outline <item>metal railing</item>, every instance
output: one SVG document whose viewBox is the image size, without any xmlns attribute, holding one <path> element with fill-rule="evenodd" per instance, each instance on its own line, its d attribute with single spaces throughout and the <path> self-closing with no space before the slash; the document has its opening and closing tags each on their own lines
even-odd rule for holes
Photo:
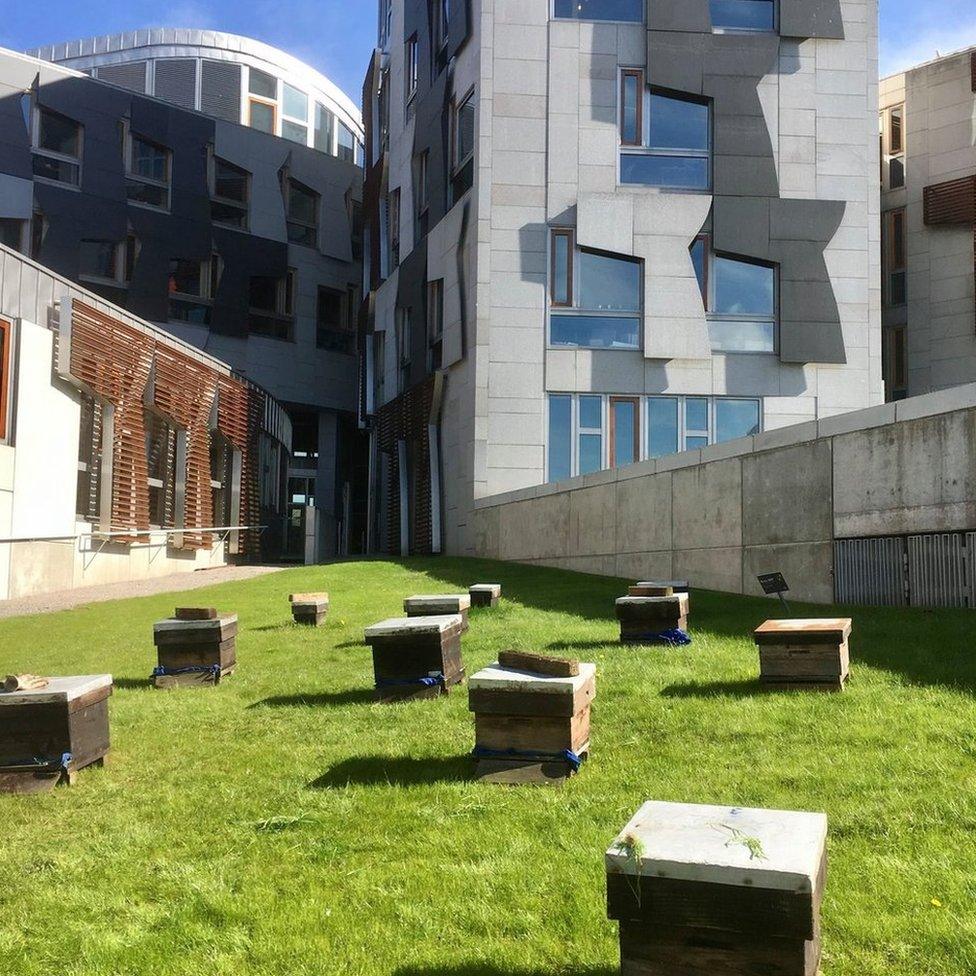
<svg viewBox="0 0 976 976">
<path fill-rule="evenodd" d="M 71 535 L 59 535 L 43 536 L 0 538 L 0 545 L 6 544 L 48 542 L 71 542 L 87 539 L 110 542 L 112 538 L 130 538 L 157 535 L 198 535 L 212 533 L 223 533 L 251 531 L 264 531 L 269 527 L 265 525 L 253 525 L 251 526 L 189 527 L 164 529 L 160 528 L 114 530 L 107 532 L 97 530 L 87 533 L 78 533 Z"/>
</svg>

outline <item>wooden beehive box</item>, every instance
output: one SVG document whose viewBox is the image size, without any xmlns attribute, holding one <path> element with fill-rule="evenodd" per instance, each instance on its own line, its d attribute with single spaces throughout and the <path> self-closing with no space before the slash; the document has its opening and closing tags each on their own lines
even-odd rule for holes
<svg viewBox="0 0 976 976">
<path fill-rule="evenodd" d="M 608 917 L 619 922 L 621 973 L 636 976 L 757 976 L 817 976 L 821 952 L 820 912 L 826 876 L 827 818 L 822 814 L 647 802 L 642 807 L 606 853 Z"/>
<path fill-rule="evenodd" d="M 298 624 L 317 627 L 324 623 L 329 609 L 329 593 L 324 592 L 320 593 L 301 593 L 291 594 L 289 598 L 293 619 Z"/>
<path fill-rule="evenodd" d="M 655 581 L 639 581 L 629 588 L 629 596 L 669 596 L 675 594 L 688 594 L 690 590 L 689 582 L 685 580 L 659 580 Z"/>
<path fill-rule="evenodd" d="M 178 609 L 176 617 L 154 623 L 154 641 L 157 652 L 157 666 L 153 673 L 154 686 L 158 688 L 172 688 L 183 685 L 216 685 L 225 677 L 232 673 L 236 666 L 236 637 L 238 629 L 237 614 L 220 615 L 214 610 Z"/>
<path fill-rule="evenodd" d="M 458 614 L 390 619 L 366 628 L 364 641 L 371 646 L 377 699 L 383 701 L 395 701 L 418 697 L 437 697 L 464 680 L 464 668 L 461 653 L 462 617 Z"/>
<path fill-rule="evenodd" d="M 850 666 L 849 639 L 852 632 L 852 620 L 848 618 L 785 620 L 768 620 L 755 631 L 754 638 L 759 650 L 761 682 L 770 687 L 786 689 L 842 691 L 847 680 Z"/>
<path fill-rule="evenodd" d="M 114 687 L 111 675 L 52 677 L 44 688 L 0 693 L 0 791 L 29 793 L 51 788 L 60 782 L 73 783 L 79 770 L 104 761 L 110 746 L 108 700 Z"/>
<path fill-rule="evenodd" d="M 469 708 L 475 715 L 475 737 L 476 777 L 495 782 L 512 784 L 562 781 L 577 771 L 580 761 L 589 754 L 591 702 L 596 698 L 596 666 L 591 663 L 579 663 L 575 675 L 560 677 L 502 666 L 496 662 L 472 676 L 469 682 Z"/>
<path fill-rule="evenodd" d="M 416 595 L 406 598 L 403 603 L 404 614 L 409 617 L 460 615 L 463 621 L 462 634 L 469 629 L 469 612 L 471 604 L 470 596 L 466 594 L 440 594 L 436 595 Z"/>
<path fill-rule="evenodd" d="M 670 596 L 646 597 L 624 597 L 616 600 L 616 614 L 620 624 L 620 641 L 625 644 L 662 643 L 661 635 L 670 631 L 686 631 L 689 608 L 689 598 L 687 594 L 675 594 Z"/>
<path fill-rule="evenodd" d="M 490 584 L 482 583 L 472 585 L 469 590 L 470 597 L 472 606 L 481 607 L 495 607 L 500 603 L 502 588 L 501 584 Z"/>
</svg>

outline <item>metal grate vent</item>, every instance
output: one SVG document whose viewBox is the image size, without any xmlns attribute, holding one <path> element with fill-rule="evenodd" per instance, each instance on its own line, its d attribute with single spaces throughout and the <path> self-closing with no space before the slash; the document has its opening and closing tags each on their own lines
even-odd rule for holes
<svg viewBox="0 0 976 976">
<path fill-rule="evenodd" d="M 912 605 L 922 607 L 967 607 L 968 595 L 966 562 L 966 538 L 960 534 L 933 534 L 908 537 L 909 566 L 909 585 Z"/>
<path fill-rule="evenodd" d="M 201 64 L 201 103 L 200 110 L 207 115 L 237 123 L 241 123 L 241 66 L 235 63 L 203 60 Z"/>
<path fill-rule="evenodd" d="M 155 96 L 187 109 L 196 109 L 196 85 L 197 63 L 195 59 L 182 58 L 180 59 L 163 59 L 155 61 Z"/>
<path fill-rule="evenodd" d="M 99 80 L 137 93 L 146 94 L 147 61 L 121 63 L 113 65 L 102 65 L 97 68 L 97 76 Z"/>
<path fill-rule="evenodd" d="M 856 605 L 892 606 L 903 606 L 907 604 L 905 572 L 905 541 L 900 538 L 863 539 L 839 540 L 835 543 L 835 589 L 838 602 Z"/>
</svg>

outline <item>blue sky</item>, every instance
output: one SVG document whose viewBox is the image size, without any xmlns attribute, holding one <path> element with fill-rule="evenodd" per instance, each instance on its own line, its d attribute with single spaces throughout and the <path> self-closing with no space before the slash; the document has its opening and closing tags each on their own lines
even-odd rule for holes
<svg viewBox="0 0 976 976">
<path fill-rule="evenodd" d="M 149 0 L 49 0 L 39 3 L 9 1 L 9 8 L 0 22 L 0 46 L 21 50 L 47 43 L 150 26 L 178 26 L 212 28 L 252 36 L 285 50 L 322 71 L 358 103 L 366 63 L 376 37 L 376 0 L 175 0 L 171 3 Z M 888 74 L 947 52 L 976 43 L 976 6 L 972 0 L 881 0 L 881 74 Z"/>
</svg>

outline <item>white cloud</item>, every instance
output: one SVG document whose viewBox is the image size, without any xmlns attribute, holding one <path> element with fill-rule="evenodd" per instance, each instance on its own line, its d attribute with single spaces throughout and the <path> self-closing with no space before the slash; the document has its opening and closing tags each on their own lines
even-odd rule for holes
<svg viewBox="0 0 976 976">
<path fill-rule="evenodd" d="M 882 77 L 904 71 L 919 64 L 965 49 L 976 44 L 976 20 L 965 23 L 940 27 L 914 33 L 907 33 L 892 43 L 882 39 L 880 53 L 880 73 Z"/>
</svg>

